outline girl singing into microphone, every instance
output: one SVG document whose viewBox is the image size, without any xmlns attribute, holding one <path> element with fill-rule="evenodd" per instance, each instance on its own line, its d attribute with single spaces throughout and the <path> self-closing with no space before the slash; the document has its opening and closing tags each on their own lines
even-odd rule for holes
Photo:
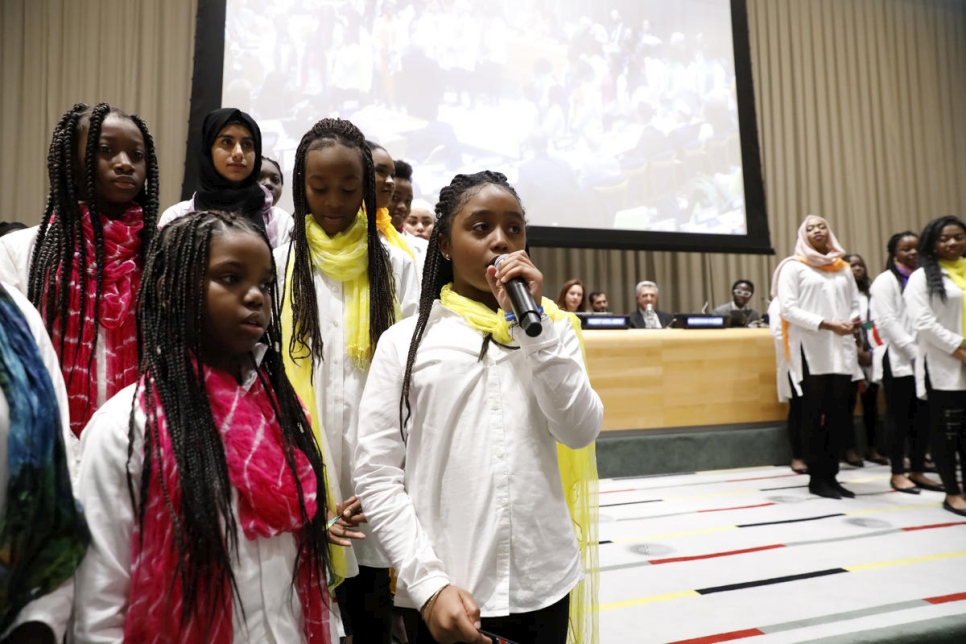
<svg viewBox="0 0 966 644">
<path fill-rule="evenodd" d="M 503 174 L 489 171 L 457 176 L 441 191 L 436 222 L 427 255 L 419 314 L 387 329 L 377 347 L 361 403 L 354 476 L 358 493 L 374 532 L 398 574 L 396 604 L 421 612 L 416 643 L 491 642 L 479 629 L 520 642 L 564 644 L 570 627 L 580 641 L 594 641 L 594 577 L 584 575 L 596 566 L 596 469 L 592 445 L 601 427 L 603 407 L 586 374 L 576 317 L 562 312 L 543 294 L 543 276 L 526 255 L 526 226 L 523 205 Z M 542 333 L 531 339 L 504 313 L 512 308 L 504 286 L 512 279 L 522 279 L 543 309 Z"/>
</svg>

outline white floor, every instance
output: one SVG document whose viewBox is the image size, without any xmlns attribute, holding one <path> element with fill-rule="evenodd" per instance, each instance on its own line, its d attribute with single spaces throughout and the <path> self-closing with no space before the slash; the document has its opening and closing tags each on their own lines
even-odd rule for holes
<svg viewBox="0 0 966 644">
<path fill-rule="evenodd" d="M 869 465 L 861 469 L 843 468 L 838 480 L 858 495 L 857 499 L 828 500 L 807 493 L 807 476 L 795 475 L 788 467 L 769 467 L 669 476 L 600 481 L 600 640 L 601 644 L 693 641 L 698 644 L 749 639 L 761 643 L 800 642 L 954 615 L 966 616 L 966 519 L 942 509 L 943 493 L 900 494 L 889 489 L 889 467 Z"/>
</svg>

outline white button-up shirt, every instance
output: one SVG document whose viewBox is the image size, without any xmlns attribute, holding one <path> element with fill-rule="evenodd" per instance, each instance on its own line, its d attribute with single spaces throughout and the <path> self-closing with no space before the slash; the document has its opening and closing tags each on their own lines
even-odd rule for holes
<svg viewBox="0 0 966 644">
<path fill-rule="evenodd" d="M 30 263 L 39 231 L 39 225 L 8 234 L 0 238 L 0 280 L 24 295 L 28 295 Z M 104 327 L 99 325 L 94 359 L 97 378 L 97 407 L 106 403 L 106 354 L 105 349 L 106 335 Z M 65 438 L 65 445 L 72 482 L 76 488 L 81 452 L 80 440 L 70 430 Z M 65 413 L 69 415 L 69 409 L 65 407 Z"/>
<path fill-rule="evenodd" d="M 4 283 L 4 287 L 23 314 L 35 342 L 44 366 L 49 373 L 61 416 L 62 434 L 66 440 L 74 437 L 70 429 L 67 395 L 57 356 L 47 334 L 42 318 L 26 298 L 11 285 Z M 73 596 L 73 579 L 68 579 L 56 590 L 26 605 L 9 628 L 8 632 L 24 623 L 33 621 L 47 624 L 53 631 L 57 641 L 62 641 L 70 615 Z M 0 389 L 0 514 L 5 506 L 9 477 L 8 463 L 9 407 L 4 394 Z M 0 639 L 7 635 L 0 632 Z"/>
<path fill-rule="evenodd" d="M 945 303 L 937 296 L 929 296 L 924 269 L 918 269 L 910 275 L 903 295 L 909 317 L 916 332 L 916 340 L 921 360 L 916 360 L 915 371 L 917 383 L 917 392 L 920 397 L 925 397 L 925 376 L 927 368 L 932 389 L 945 391 L 957 391 L 966 390 L 966 370 L 963 363 L 951 354 L 963 343 L 963 292 L 944 272 L 943 280 L 946 296 Z"/>
<path fill-rule="evenodd" d="M 860 305 L 857 286 L 850 268 L 832 272 L 826 272 L 798 261 L 786 263 L 780 273 L 778 291 L 782 316 L 789 324 L 789 369 L 793 380 L 797 385 L 803 378 L 802 352 L 804 352 L 810 375 L 840 374 L 861 380 L 862 374 L 858 367 L 856 343 L 853 335 L 840 336 L 829 330 L 818 329 L 823 321 L 850 321 L 860 317 Z"/>
<path fill-rule="evenodd" d="M 574 529 L 563 493 L 557 455 L 557 442 L 579 449 L 596 439 L 602 424 L 603 406 L 586 373 L 578 340 L 568 320 L 545 324 L 541 335 L 530 339 L 517 327 L 513 333 L 517 351 L 490 342 L 486 356 L 479 358 L 483 337 L 459 315 L 435 303 L 414 363 L 409 399 L 412 415 L 405 427 L 405 443 L 400 432 L 400 394 L 415 321 L 414 317 L 392 327 L 380 340 L 362 401 L 355 474 L 356 488 L 372 526 L 398 575 L 396 604 L 417 609 L 448 582 L 470 591 L 486 617 L 539 610 L 561 599 L 579 582 L 583 573 Z"/>
<path fill-rule="evenodd" d="M 323 427 L 322 445 L 326 466 L 333 469 L 334 475 L 327 478 L 334 488 L 331 492 L 338 503 L 353 496 L 355 487 L 352 478 L 352 462 L 359 419 L 359 404 L 368 373 L 357 368 L 346 355 L 344 289 L 344 283 L 330 278 L 317 270 L 312 270 L 318 307 L 320 332 L 323 343 L 323 361 L 315 363 L 313 375 L 317 412 Z M 408 254 L 382 240 L 389 253 L 397 297 L 403 317 L 412 315 L 418 310 L 420 291 L 415 266 Z M 356 541 L 348 552 L 349 576 L 357 574 L 356 561 L 361 565 L 378 568 L 389 567 L 388 561 L 369 532 L 369 525 L 363 524 L 359 529 L 368 535 L 366 539 Z M 277 249 L 274 253 L 278 277 L 279 293 L 284 293 L 286 270 L 290 246 Z"/>
<path fill-rule="evenodd" d="M 890 271 L 884 271 L 874 280 L 871 287 L 870 315 L 877 335 L 882 344 L 873 343 L 873 381 L 881 382 L 883 375 L 883 359 L 888 350 L 889 364 L 893 378 L 913 376 L 913 363 L 917 354 L 915 330 L 907 313 L 901 285 L 895 274 Z"/>
<path fill-rule="evenodd" d="M 136 516 L 128 490 L 128 427 L 136 385 L 131 385 L 120 392 L 96 412 L 83 433 L 84 456 L 79 479 L 79 497 L 84 507 L 93 542 L 76 575 L 74 637 L 77 642 L 92 643 L 122 642 L 131 586 L 131 543 Z M 286 532 L 273 537 L 250 540 L 239 533 L 238 549 L 231 561 L 238 592 L 234 595 L 233 642 L 304 642 L 300 601 L 292 584 L 297 549 L 293 533 Z M 135 486 L 134 497 L 138 498 L 143 468 L 143 439 L 145 416 L 140 404 L 136 409 L 134 444 L 129 470 Z M 334 613 L 331 623 L 332 635 L 337 638 L 341 623 Z M 247 390 L 256 381 L 257 373 L 251 370 L 243 385 Z M 237 523 L 237 491 L 232 487 L 233 514 Z"/>
</svg>

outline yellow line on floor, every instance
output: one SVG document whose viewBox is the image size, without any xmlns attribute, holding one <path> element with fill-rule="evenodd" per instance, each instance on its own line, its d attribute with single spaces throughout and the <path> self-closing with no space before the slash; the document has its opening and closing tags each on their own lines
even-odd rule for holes
<svg viewBox="0 0 966 644">
<path fill-rule="evenodd" d="M 611 543 L 627 543 L 672 538 L 719 532 L 733 530 L 737 529 L 737 526 L 724 526 L 691 531 L 639 537 L 612 539 Z"/>
<path fill-rule="evenodd" d="M 668 593 L 669 594 L 651 596 L 603 604 L 599 606 L 599 611 L 604 611 L 631 607 L 646 604 L 678 599 L 690 597 L 699 596 L 699 592 L 692 590 Z"/>
<path fill-rule="evenodd" d="M 958 551 L 918 557 L 902 559 L 843 567 L 847 571 L 852 572 L 902 565 L 962 557 L 966 555 L 966 550 L 962 551 Z"/>
</svg>

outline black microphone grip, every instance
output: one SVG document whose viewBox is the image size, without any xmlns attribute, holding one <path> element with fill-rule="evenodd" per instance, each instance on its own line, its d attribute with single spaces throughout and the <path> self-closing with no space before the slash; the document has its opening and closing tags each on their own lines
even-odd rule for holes
<svg viewBox="0 0 966 644">
<path fill-rule="evenodd" d="M 542 331 L 541 313 L 525 281 L 521 278 L 514 278 L 504 284 L 504 288 L 510 300 L 513 311 L 519 325 L 529 337 L 537 337 Z M 500 255 L 494 264 L 498 266 L 504 255 Z"/>
</svg>

